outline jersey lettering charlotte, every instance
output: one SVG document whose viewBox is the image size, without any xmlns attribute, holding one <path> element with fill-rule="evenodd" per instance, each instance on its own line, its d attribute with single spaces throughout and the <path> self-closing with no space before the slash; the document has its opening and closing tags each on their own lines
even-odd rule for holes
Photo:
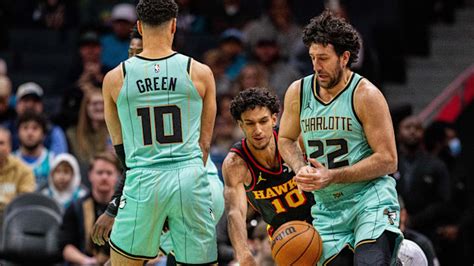
<svg viewBox="0 0 474 266">
<path fill-rule="evenodd" d="M 239 155 L 245 161 L 252 176 L 252 181 L 249 185 L 245 186 L 248 203 L 256 210 L 261 213 L 263 220 L 275 230 L 281 225 L 288 221 L 295 220 L 305 221 L 311 224 L 312 220 L 310 211 L 311 207 L 314 203 L 314 197 L 309 193 L 300 194 L 293 178 L 295 174 L 292 170 L 282 159 L 277 149 L 279 164 L 278 169 L 268 169 L 259 164 L 250 151 L 245 139 L 240 140 L 242 141 L 236 143 L 232 146 L 231 151 Z M 277 142 L 277 134 L 275 130 L 274 135 Z"/>
<path fill-rule="evenodd" d="M 346 87 L 330 102 L 324 102 L 319 96 L 319 86 L 314 75 L 309 75 L 301 80 L 301 98 L 300 125 L 307 157 L 316 159 L 330 169 L 352 165 L 374 153 L 368 143 L 361 123 L 355 112 L 353 103 L 354 93 L 362 77 L 356 73 L 353 73 Z M 360 183 L 342 184 L 332 184 L 324 189 L 315 191 L 316 201 L 318 201 L 322 198 L 336 198 L 342 187 L 353 185 L 354 189 L 349 191 L 356 191 L 364 186 L 368 182 L 358 182 Z"/>
<path fill-rule="evenodd" d="M 121 125 L 127 166 L 133 168 L 141 168 L 154 167 L 160 164 L 184 161 L 193 158 L 202 158 L 202 152 L 198 145 L 202 108 L 202 100 L 190 77 L 190 71 L 191 58 L 178 53 L 175 53 L 167 57 L 158 59 L 149 59 L 138 56 L 131 57 L 122 64 L 124 75 L 124 82 L 117 100 L 117 107 Z"/>
</svg>

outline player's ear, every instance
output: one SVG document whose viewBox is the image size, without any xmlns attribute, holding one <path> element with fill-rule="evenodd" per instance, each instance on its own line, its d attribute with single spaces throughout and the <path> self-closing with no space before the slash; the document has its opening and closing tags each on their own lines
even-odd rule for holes
<svg viewBox="0 0 474 266">
<path fill-rule="evenodd" d="M 177 19 L 175 18 L 173 18 L 171 24 L 171 33 L 174 34 L 175 34 L 177 25 Z"/>
<path fill-rule="evenodd" d="M 143 35 L 142 31 L 143 33 L 142 24 L 140 21 L 141 20 L 137 20 L 136 24 L 137 22 L 137 29 L 140 35 L 142 36 Z"/>
<path fill-rule="evenodd" d="M 274 128 L 277 124 L 277 115 L 275 112 L 274 115 L 273 113 L 271 117 L 272 121 L 272 125 Z"/>
<path fill-rule="evenodd" d="M 349 51 L 344 51 L 341 57 L 342 57 L 341 61 L 342 67 L 346 67 L 348 64 L 350 58 L 350 54 L 351 55 Z"/>
</svg>

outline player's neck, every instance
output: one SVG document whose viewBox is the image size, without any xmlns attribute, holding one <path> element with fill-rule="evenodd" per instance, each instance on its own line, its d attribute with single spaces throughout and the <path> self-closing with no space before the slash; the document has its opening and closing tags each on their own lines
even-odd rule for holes
<svg viewBox="0 0 474 266">
<path fill-rule="evenodd" d="M 353 72 L 349 69 L 345 68 L 342 72 L 342 74 L 341 78 L 337 84 L 331 88 L 327 88 L 321 87 L 321 93 L 326 94 L 331 99 L 338 95 L 347 85 L 350 80 L 351 77 Z"/>
<path fill-rule="evenodd" d="M 140 54 L 140 56 L 148 58 L 159 58 L 168 56 L 174 52 L 172 49 L 172 40 L 173 40 L 172 36 L 146 36 L 148 37 L 143 36 L 143 50 Z"/>
<path fill-rule="evenodd" d="M 276 142 L 274 137 L 272 135 L 272 137 L 269 144 L 268 144 L 266 148 L 260 150 L 256 149 L 251 145 L 249 145 L 249 148 L 253 156 L 254 156 L 258 163 L 265 167 L 269 169 L 272 169 L 278 167 L 278 158 L 276 155 Z"/>
</svg>

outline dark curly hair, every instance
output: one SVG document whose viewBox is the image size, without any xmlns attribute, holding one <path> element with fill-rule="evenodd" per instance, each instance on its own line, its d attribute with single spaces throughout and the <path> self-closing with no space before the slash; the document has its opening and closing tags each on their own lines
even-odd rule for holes
<svg viewBox="0 0 474 266">
<path fill-rule="evenodd" d="M 172 19 L 177 17 L 178 13 L 178 6 L 174 0 L 140 0 L 136 8 L 137 12 L 138 18 L 141 22 L 147 25 L 154 26 L 158 26 Z"/>
<path fill-rule="evenodd" d="M 46 118 L 43 114 L 37 113 L 29 110 L 20 116 L 19 117 L 16 124 L 18 130 L 21 126 L 21 125 L 32 121 L 38 123 L 41 128 L 44 134 L 46 134 L 48 129 L 48 122 Z"/>
<path fill-rule="evenodd" d="M 311 19 L 309 24 L 303 29 L 303 42 L 308 47 L 315 43 L 325 45 L 332 44 L 337 55 L 340 56 L 346 51 L 350 51 L 350 57 L 348 63 L 348 67 L 350 67 L 352 63 L 357 62 L 360 48 L 360 40 L 359 35 L 353 27 L 342 18 L 335 16 L 327 9 L 318 16 Z"/>
<path fill-rule="evenodd" d="M 231 102 L 230 111 L 234 119 L 237 121 L 241 120 L 241 114 L 246 111 L 255 109 L 257 107 L 267 107 L 273 115 L 279 112 L 280 105 L 278 98 L 268 90 L 264 88 L 250 88 L 240 92 Z"/>
</svg>

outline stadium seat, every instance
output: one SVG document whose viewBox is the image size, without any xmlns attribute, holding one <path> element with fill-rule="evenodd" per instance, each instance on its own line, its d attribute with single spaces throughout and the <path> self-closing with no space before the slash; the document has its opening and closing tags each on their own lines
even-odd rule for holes
<svg viewBox="0 0 474 266">
<path fill-rule="evenodd" d="M 46 196 L 36 193 L 27 193 L 17 197 L 6 207 L 2 231 L 2 238 L 0 244 L 0 257 L 5 260 L 15 263 L 28 264 L 45 264 L 59 262 L 62 258 L 58 243 L 61 218 L 59 206 L 51 199 Z"/>
</svg>

